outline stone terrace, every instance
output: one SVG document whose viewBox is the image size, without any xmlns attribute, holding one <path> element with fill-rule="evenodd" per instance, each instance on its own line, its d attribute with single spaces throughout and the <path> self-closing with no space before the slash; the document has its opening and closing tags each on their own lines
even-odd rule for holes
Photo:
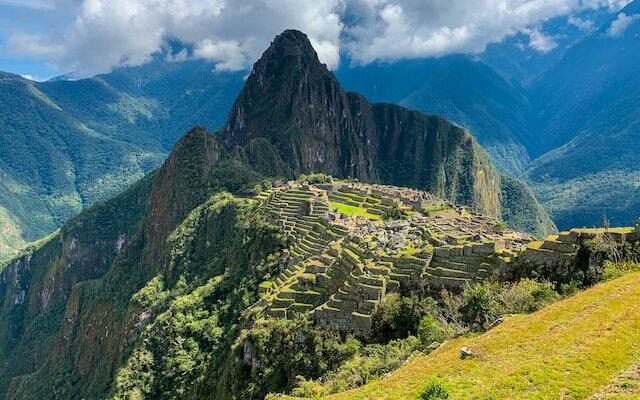
<svg viewBox="0 0 640 400">
<path fill-rule="evenodd" d="M 393 291 L 423 289 L 437 291 L 443 288 L 458 289 L 471 282 L 480 281 L 503 271 L 517 259 L 537 263 L 562 262 L 573 259 L 581 242 L 599 233 L 591 230 L 572 230 L 536 243 L 529 235 L 506 229 L 495 219 L 471 212 L 464 207 L 455 206 L 427 192 L 390 186 L 336 181 L 332 183 L 309 185 L 291 181 L 255 196 L 270 217 L 275 220 L 288 237 L 289 246 L 283 253 L 280 274 L 260 285 L 263 296 L 260 302 L 264 307 L 264 315 L 276 318 L 289 318 L 299 313 L 309 313 L 320 326 L 363 335 L 369 332 L 374 314 L 384 296 Z M 397 207 L 405 214 L 403 219 L 386 221 L 382 219 L 389 207 Z M 615 232 L 617 240 L 639 232 L 629 227 L 630 231 Z"/>
</svg>

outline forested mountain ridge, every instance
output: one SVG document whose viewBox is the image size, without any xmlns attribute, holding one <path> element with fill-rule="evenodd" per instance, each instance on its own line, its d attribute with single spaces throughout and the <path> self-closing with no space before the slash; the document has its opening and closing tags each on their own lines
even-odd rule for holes
<svg viewBox="0 0 640 400">
<path fill-rule="evenodd" d="M 180 134 L 196 124 L 194 120 L 216 127 L 223 125 L 234 97 L 242 84 L 242 73 L 212 73 L 212 65 L 201 61 L 180 63 L 166 62 L 161 54 L 157 59 L 141 67 L 121 69 L 109 74 L 77 81 L 34 82 L 14 74 L 0 73 L 0 163 L 0 254 L 8 243 L 14 250 L 26 241 L 35 240 L 51 232 L 86 206 L 113 196 L 159 165 Z"/>
</svg>

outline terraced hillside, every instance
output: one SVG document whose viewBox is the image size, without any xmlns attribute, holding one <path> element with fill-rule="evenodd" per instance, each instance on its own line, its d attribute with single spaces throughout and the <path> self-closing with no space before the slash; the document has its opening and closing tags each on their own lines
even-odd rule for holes
<svg viewBox="0 0 640 400">
<path fill-rule="evenodd" d="M 364 335 L 370 333 L 374 314 L 383 298 L 390 293 L 424 290 L 436 292 L 444 288 L 455 290 L 490 277 L 504 276 L 526 268 L 555 268 L 574 264 L 581 245 L 605 232 L 597 229 L 576 229 L 547 237 L 544 241 L 534 241 L 529 235 L 506 229 L 495 219 L 468 211 L 466 207 L 456 206 L 430 193 L 407 188 L 336 180 L 329 183 L 311 184 L 292 181 L 259 194 L 256 199 L 262 202 L 261 207 L 280 227 L 287 237 L 288 248 L 284 250 L 281 271 L 277 276 L 260 284 L 262 296 L 257 306 L 265 316 L 273 318 L 292 318 L 297 315 L 309 313 L 318 325 L 329 329 Z M 638 229 L 630 227 L 607 230 L 607 234 L 613 242 L 623 242 L 638 235 Z"/>
<path fill-rule="evenodd" d="M 262 207 L 287 235 L 289 246 L 284 252 L 281 273 L 260 285 L 263 295 L 258 305 L 266 316 L 274 318 L 289 318 L 302 313 L 311 313 L 317 324 L 332 329 L 360 334 L 368 334 L 372 325 L 372 317 L 381 301 L 389 293 L 422 289 L 436 291 L 442 288 L 460 288 L 468 283 L 499 274 L 532 243 L 531 236 L 506 229 L 493 218 L 470 212 L 465 207 L 456 206 L 427 192 L 399 187 L 341 181 L 312 185 L 293 181 L 257 195 Z"/>
<path fill-rule="evenodd" d="M 436 378 L 440 379 L 449 390 L 451 399 L 640 399 L 640 381 L 636 372 L 640 353 L 640 273 L 633 273 L 607 283 L 601 284 L 531 315 L 520 315 L 508 318 L 502 324 L 485 334 L 469 338 L 459 338 L 446 343 L 429 355 L 415 358 L 390 376 L 355 390 L 334 395 L 329 399 L 417 399 L 426 384 Z M 464 347 L 469 349 L 477 356 L 461 360 L 460 349 Z"/>
</svg>

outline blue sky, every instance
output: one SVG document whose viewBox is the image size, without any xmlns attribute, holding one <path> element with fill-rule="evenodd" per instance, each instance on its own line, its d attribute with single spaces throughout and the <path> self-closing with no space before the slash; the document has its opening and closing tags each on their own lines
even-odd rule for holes
<svg viewBox="0 0 640 400">
<path fill-rule="evenodd" d="M 42 59 L 35 59 L 17 54 L 11 54 L 6 47 L 7 38 L 13 33 L 25 31 L 44 34 L 57 29 L 65 20 L 69 24 L 73 19 L 73 14 L 60 9 L 52 8 L 53 3 L 24 0 L 14 0 L 10 1 L 0 0 L 0 70 L 45 79 L 59 75 L 58 69 Z"/>
<path fill-rule="evenodd" d="M 26 75 L 41 80 L 68 73 L 78 78 L 93 76 L 121 66 L 135 66 L 146 62 L 172 38 L 189 45 L 194 51 L 188 54 L 172 54 L 170 58 L 177 61 L 190 57 L 208 59 L 220 70 L 240 70 L 248 68 L 267 46 L 273 37 L 285 29 L 299 29 L 307 33 L 321 60 L 331 68 L 336 68 L 342 56 L 361 64 L 410 58 L 435 57 L 455 53 L 480 53 L 488 45 L 519 34 L 529 39 L 526 46 L 533 51 L 548 52 L 562 39 L 546 28 L 545 23 L 556 18 L 577 19 L 588 10 L 607 10 L 614 14 L 630 0 L 324 0 L 4 0 L 0 0 L 0 70 Z M 636 16 L 619 21 L 622 27 L 637 20 Z M 587 27 L 590 21 L 583 21 Z"/>
</svg>

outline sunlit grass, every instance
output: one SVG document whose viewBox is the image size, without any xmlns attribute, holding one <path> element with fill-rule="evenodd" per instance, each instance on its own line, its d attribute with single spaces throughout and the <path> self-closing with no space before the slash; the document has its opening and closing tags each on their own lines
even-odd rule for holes
<svg viewBox="0 0 640 400">
<path fill-rule="evenodd" d="M 378 220 L 382 218 L 378 215 L 372 214 L 362 207 L 353 206 L 344 204 L 339 202 L 330 202 L 332 208 L 341 213 L 348 216 L 354 216 L 354 215 L 363 217 L 374 220 Z"/>
<path fill-rule="evenodd" d="M 446 343 L 430 355 L 418 357 L 387 378 L 373 382 L 359 389 L 330 396 L 331 399 L 417 399 L 424 385 L 435 378 L 441 379 L 450 390 L 452 399 L 586 399 L 612 382 L 618 374 L 640 360 L 640 273 L 629 273 L 621 278 L 601 284 L 530 315 L 511 316 L 503 323 L 485 334 L 469 338 L 460 338 Z M 478 357 L 461 360 L 459 354 L 461 347 L 469 347 Z M 640 393 L 635 393 L 632 398 L 640 398 Z"/>
</svg>

